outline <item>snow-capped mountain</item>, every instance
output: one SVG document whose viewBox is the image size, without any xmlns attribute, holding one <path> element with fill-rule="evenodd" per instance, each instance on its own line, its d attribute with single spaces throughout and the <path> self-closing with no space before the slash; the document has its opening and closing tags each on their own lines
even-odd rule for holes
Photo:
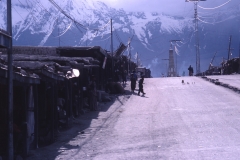
<svg viewBox="0 0 240 160">
<path fill-rule="evenodd" d="M 195 49 L 194 22 L 193 18 L 169 15 L 162 13 L 154 12 L 150 13 L 138 12 L 126 12 L 122 9 L 119 10 L 112 8 L 101 2 L 94 2 L 91 0 L 83 0 L 79 1 L 75 0 L 51 0 L 47 1 L 43 0 L 21 0 L 13 2 L 12 8 L 14 45 L 49 46 L 89 46 L 98 45 L 107 50 L 110 50 L 110 19 L 113 19 L 114 50 L 118 47 L 121 42 L 127 44 L 130 37 L 134 36 L 131 42 L 131 48 L 132 58 L 138 52 L 142 65 L 151 69 L 154 77 L 159 76 L 163 73 L 166 74 L 168 62 L 163 60 L 168 58 L 168 51 L 171 45 L 169 40 L 181 40 L 181 42 L 177 42 L 175 47 L 177 54 L 177 65 L 180 76 L 183 71 L 187 72 L 187 68 L 190 64 L 194 66 L 196 62 Z M 222 10 L 214 12 L 204 12 L 199 15 L 199 38 L 201 58 L 201 71 L 206 70 L 215 51 L 218 51 L 214 65 L 219 65 L 223 57 L 227 58 L 227 53 L 229 38 L 232 34 L 232 48 L 237 48 L 233 52 L 233 56 L 238 56 L 239 30 L 239 7 L 235 6 L 228 10 Z M 3 0 L 0 4 L 0 28 L 6 28 L 6 6 Z M 128 54 L 127 50 L 124 54 Z"/>
</svg>

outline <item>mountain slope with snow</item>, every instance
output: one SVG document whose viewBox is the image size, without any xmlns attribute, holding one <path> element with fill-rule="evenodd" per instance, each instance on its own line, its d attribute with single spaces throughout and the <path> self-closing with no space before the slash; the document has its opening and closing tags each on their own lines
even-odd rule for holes
<svg viewBox="0 0 240 160">
<path fill-rule="evenodd" d="M 13 27 L 14 45 L 52 46 L 87 46 L 98 45 L 107 50 L 110 50 L 110 19 L 113 18 L 114 42 L 114 49 L 116 49 L 121 42 L 127 44 L 128 39 L 134 35 L 131 45 L 131 49 L 132 57 L 138 51 L 142 65 L 152 69 L 153 76 L 159 76 L 163 73 L 166 73 L 167 61 L 161 60 L 168 58 L 168 51 L 171 45 L 169 41 L 178 39 L 183 41 L 176 43 L 177 55 L 177 65 L 180 75 L 187 68 L 189 64 L 195 65 L 195 50 L 194 23 L 193 18 L 189 18 L 169 15 L 155 12 L 150 13 L 138 12 L 126 12 L 122 9 L 118 10 L 109 7 L 101 2 L 94 2 L 91 0 L 84 0 L 80 1 L 74 0 L 66 0 L 62 1 L 58 0 L 53 1 L 37 0 L 20 0 L 13 3 Z M 239 16 L 239 9 L 237 6 L 228 11 L 223 11 L 212 14 L 205 13 L 200 17 L 199 30 L 199 36 L 202 70 L 205 70 L 215 51 L 219 51 L 216 60 L 217 66 L 227 51 L 229 36 L 233 34 L 233 46 L 237 46 L 239 30 Z M 4 13 L 6 8 L 1 2 L 0 5 L 1 12 L 0 21 L 0 27 L 4 29 L 6 17 Z M 126 51 L 124 54 L 128 54 Z"/>
</svg>

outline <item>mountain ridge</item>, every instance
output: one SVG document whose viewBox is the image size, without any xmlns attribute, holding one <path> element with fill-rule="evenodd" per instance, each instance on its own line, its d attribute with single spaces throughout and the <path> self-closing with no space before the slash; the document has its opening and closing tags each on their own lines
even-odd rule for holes
<svg viewBox="0 0 240 160">
<path fill-rule="evenodd" d="M 60 7 L 62 11 L 57 10 L 55 6 L 49 2 L 38 0 L 32 2 L 24 5 L 20 3 L 13 4 L 13 18 L 13 33 L 14 39 L 12 44 L 17 45 L 50 46 L 56 46 L 60 45 L 75 46 L 97 45 L 107 50 L 110 50 L 110 28 L 109 21 L 112 16 L 113 21 L 114 37 L 114 49 L 116 49 L 121 41 L 127 44 L 129 37 L 134 36 L 131 46 L 132 58 L 137 51 L 143 65 L 151 69 L 154 77 L 158 77 L 166 73 L 166 66 L 167 62 L 161 59 L 168 58 L 168 51 L 171 45 L 169 41 L 175 39 L 183 40 L 175 45 L 179 52 L 177 57 L 178 61 L 178 70 L 180 75 L 185 70 L 189 64 L 195 65 L 195 50 L 194 23 L 193 18 L 177 16 L 172 16 L 164 13 L 156 12 L 147 13 L 143 12 L 127 12 L 122 9 L 117 10 L 108 6 L 102 2 L 94 2 L 90 0 L 84 0 L 80 2 L 72 1 L 68 0 L 64 1 L 55 1 Z M 203 66 L 201 70 L 205 69 L 211 58 L 210 52 L 217 50 L 218 45 L 211 49 L 214 37 L 216 37 L 217 33 L 210 37 L 209 34 L 217 26 L 218 30 L 225 28 L 222 32 L 229 31 L 228 36 L 233 35 L 238 35 L 238 28 L 234 26 L 233 22 L 239 23 L 239 11 L 236 7 L 234 11 L 214 13 L 215 20 L 221 21 L 228 17 L 228 26 L 221 25 L 221 28 L 215 24 L 210 24 L 200 23 L 199 27 L 200 41 L 200 52 L 203 59 Z M 220 46 L 227 43 L 229 37 L 223 39 L 217 40 Z M 210 19 L 205 18 L 213 15 L 206 14 L 204 18 L 205 22 Z M 86 29 L 79 25 L 76 25 L 77 22 L 81 23 Z M 65 16 L 73 17 L 75 22 Z M 228 30 L 233 26 L 234 30 L 232 31 Z M 219 56 L 216 61 L 220 62 Z M 237 48 L 235 43 L 232 45 Z M 65 15 L 61 12 L 67 13 Z M 23 11 L 18 13 L 17 11 Z M 128 54 L 126 51 L 124 54 Z M 5 8 L 0 5 L 0 7 Z"/>
</svg>

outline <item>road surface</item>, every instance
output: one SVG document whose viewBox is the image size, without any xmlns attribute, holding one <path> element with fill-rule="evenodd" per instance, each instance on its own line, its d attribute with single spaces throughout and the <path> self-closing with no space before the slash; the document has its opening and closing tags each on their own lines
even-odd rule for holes
<svg viewBox="0 0 240 160">
<path fill-rule="evenodd" d="M 239 74 L 237 75 L 226 75 L 212 76 L 206 76 L 209 78 L 214 79 L 218 79 L 220 83 L 221 82 L 222 82 L 226 84 L 229 84 L 240 89 L 240 76 Z"/>
<path fill-rule="evenodd" d="M 88 113 L 80 118 L 79 123 L 79 130 L 75 128 L 72 132 L 66 132 L 69 136 L 61 141 L 47 147 L 37 150 L 28 159 L 69 159 L 84 160 L 88 159 L 97 160 L 193 160 L 239 160 L 240 156 L 240 94 L 229 89 L 219 86 L 197 77 L 181 77 L 177 78 L 153 78 L 144 80 L 144 89 L 147 94 L 143 97 L 136 94 L 116 97 L 116 101 L 107 108 L 102 107 L 102 110 L 98 113 Z M 80 128 L 87 123 L 84 130 Z M 184 80 L 184 85 L 181 80 Z"/>
</svg>

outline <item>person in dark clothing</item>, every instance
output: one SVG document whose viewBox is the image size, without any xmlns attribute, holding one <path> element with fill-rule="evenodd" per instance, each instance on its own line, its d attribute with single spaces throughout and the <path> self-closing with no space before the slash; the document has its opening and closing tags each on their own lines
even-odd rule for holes
<svg viewBox="0 0 240 160">
<path fill-rule="evenodd" d="M 131 90 L 133 93 L 136 87 L 137 76 L 134 70 L 133 73 L 132 72 L 130 77 L 131 83 Z"/>
<path fill-rule="evenodd" d="M 143 89 L 143 85 L 144 77 L 143 75 L 139 81 L 139 88 L 138 95 L 140 95 L 140 91 L 143 95 L 147 93 L 144 93 Z"/>
<path fill-rule="evenodd" d="M 193 69 L 191 65 L 190 65 L 188 69 L 189 71 L 189 76 L 193 76 Z"/>
</svg>

